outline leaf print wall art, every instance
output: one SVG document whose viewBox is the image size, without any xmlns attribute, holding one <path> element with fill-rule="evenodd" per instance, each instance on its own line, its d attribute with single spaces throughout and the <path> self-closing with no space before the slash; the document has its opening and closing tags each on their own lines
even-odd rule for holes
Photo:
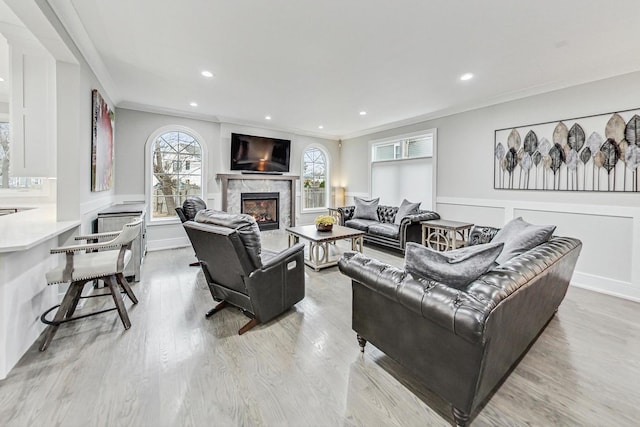
<svg viewBox="0 0 640 427">
<path fill-rule="evenodd" d="M 640 109 L 610 113 L 496 130 L 494 136 L 494 189 L 564 191 L 629 192 L 640 192 L 639 180 L 640 164 Z"/>
</svg>

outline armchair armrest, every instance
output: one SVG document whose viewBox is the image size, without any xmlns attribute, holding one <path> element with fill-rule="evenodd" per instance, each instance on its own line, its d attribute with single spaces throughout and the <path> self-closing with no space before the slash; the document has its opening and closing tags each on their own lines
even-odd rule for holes
<svg viewBox="0 0 640 427">
<path fill-rule="evenodd" d="M 468 245 L 470 246 L 480 244 L 489 243 L 497 233 L 501 229 L 497 228 L 488 226 L 480 226 L 474 225 L 471 229 L 469 236 L 469 240 Z"/>
<path fill-rule="evenodd" d="M 439 214 L 433 211 L 421 210 L 418 213 L 405 216 L 401 221 L 399 230 L 401 247 L 405 248 L 407 241 L 420 242 L 421 230 L 421 222 L 440 218 Z"/>
<path fill-rule="evenodd" d="M 275 317 L 305 297 L 305 281 L 304 244 L 300 243 L 279 253 L 265 263 L 261 268 L 252 272 L 246 281 L 247 290 L 251 299 L 255 314 L 260 322 L 265 322 Z"/>
<path fill-rule="evenodd" d="M 279 264 L 297 252 L 304 250 L 304 243 L 298 243 L 293 246 L 284 250 L 273 257 L 267 260 L 262 266 L 261 270 L 265 270 L 270 268 Z"/>
<path fill-rule="evenodd" d="M 431 220 L 440 219 L 440 215 L 433 211 L 423 210 L 425 211 L 419 211 L 419 213 L 408 215 L 404 217 L 401 221 L 401 225 L 404 224 L 412 223 Z"/>
<path fill-rule="evenodd" d="M 93 234 L 76 236 L 74 239 L 77 241 L 82 240 L 98 240 L 108 238 L 114 238 L 118 236 L 121 232 L 122 231 L 114 231 L 112 232 L 95 233 Z"/>
<path fill-rule="evenodd" d="M 64 253 L 70 253 L 88 250 L 113 249 L 121 248 L 122 243 L 114 244 L 109 244 L 109 242 L 104 243 L 98 243 L 75 245 L 66 246 L 54 248 L 53 247 L 50 251 L 51 254 Z"/>
<path fill-rule="evenodd" d="M 353 206 L 348 206 L 338 207 L 337 210 L 340 214 L 340 224 L 338 225 L 344 226 L 344 223 L 348 220 L 352 219 L 353 216 L 355 211 L 355 206 L 351 205 Z"/>
</svg>

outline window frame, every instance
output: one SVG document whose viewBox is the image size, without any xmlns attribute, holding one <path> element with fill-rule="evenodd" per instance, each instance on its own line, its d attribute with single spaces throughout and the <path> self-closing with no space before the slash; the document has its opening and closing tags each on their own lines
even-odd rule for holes
<svg viewBox="0 0 640 427">
<path fill-rule="evenodd" d="M 39 188 L 24 187 L 16 188 L 4 188 L 0 187 L 0 199 L 9 198 L 37 198 L 49 201 L 53 194 L 51 190 L 52 186 L 55 186 L 55 177 L 16 177 L 19 178 L 25 178 L 38 179 L 42 180 L 41 187 Z M 0 122 L 5 123 L 9 123 L 10 131 L 11 136 L 11 124 L 10 115 L 6 113 L 0 113 Z"/>
<path fill-rule="evenodd" d="M 185 133 L 191 137 L 199 144 L 201 153 L 201 174 L 202 178 L 201 189 L 201 198 L 206 201 L 207 200 L 208 164 L 208 152 L 205 140 L 198 132 L 188 127 L 180 125 L 168 125 L 156 129 L 147 139 L 145 146 L 145 202 L 147 207 L 146 218 L 148 224 L 155 225 L 175 224 L 181 222 L 177 215 L 163 218 L 153 218 L 151 206 L 153 194 L 153 150 L 156 140 L 164 134 L 171 132 Z"/>
<path fill-rule="evenodd" d="M 432 128 L 405 134 L 402 134 L 391 137 L 369 141 L 368 158 L 368 193 L 371 198 L 372 191 L 372 181 L 373 165 L 377 163 L 390 162 L 395 162 L 400 163 L 432 158 L 433 159 L 432 174 L 432 193 L 431 207 L 435 210 L 437 199 L 437 147 L 437 143 L 438 137 L 437 132 L 437 128 Z M 432 156 L 407 157 L 391 160 L 383 160 L 375 161 L 373 158 L 374 149 L 376 146 L 388 144 L 402 140 L 413 139 L 430 135 L 432 139 Z"/>
<path fill-rule="evenodd" d="M 436 131 L 435 129 L 430 129 L 428 130 L 405 134 L 379 140 L 370 141 L 369 159 L 369 163 L 400 161 L 435 157 Z M 408 145 L 409 141 L 430 137 L 432 142 L 432 151 L 430 155 L 408 157 Z M 394 147 L 394 159 L 375 160 L 375 151 L 377 147 L 392 146 L 399 146 L 399 157 L 395 155 L 397 150 Z"/>
<path fill-rule="evenodd" d="M 328 207 L 331 207 L 331 192 L 330 177 L 331 159 L 329 154 L 325 147 L 317 144 L 310 144 L 304 148 L 301 156 L 300 191 L 301 196 L 300 199 L 301 213 L 314 213 L 327 212 Z M 315 150 L 313 149 L 321 151 L 325 158 L 325 207 L 319 207 L 309 208 L 305 206 L 304 185 L 305 155 L 308 150 Z"/>
</svg>

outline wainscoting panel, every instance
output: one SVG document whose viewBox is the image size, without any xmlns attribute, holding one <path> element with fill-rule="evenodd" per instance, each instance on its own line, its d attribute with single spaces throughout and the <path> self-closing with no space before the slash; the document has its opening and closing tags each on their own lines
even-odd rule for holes
<svg viewBox="0 0 640 427">
<path fill-rule="evenodd" d="M 632 218 L 598 215 L 514 209 L 514 217 L 522 216 L 526 221 L 536 224 L 553 224 L 557 226 L 555 234 L 563 236 L 575 236 L 581 239 L 583 246 L 576 268 L 580 272 L 592 275 L 599 275 L 623 282 L 631 282 L 631 254 L 633 222 Z"/>
<path fill-rule="evenodd" d="M 521 216 L 531 223 L 558 225 L 556 234 L 579 238 L 583 243 L 583 249 L 572 280 L 572 285 L 640 302 L 640 257 L 640 208 L 556 203 L 544 203 L 508 200 L 438 197 L 436 210 L 444 218 L 486 225 L 499 226 L 512 219 Z"/>
<path fill-rule="evenodd" d="M 438 203 L 436 211 L 443 219 L 465 222 L 471 222 L 475 224 L 487 226 L 499 227 L 503 225 L 504 209 L 496 207 L 478 206 L 466 206 L 442 204 Z"/>
</svg>

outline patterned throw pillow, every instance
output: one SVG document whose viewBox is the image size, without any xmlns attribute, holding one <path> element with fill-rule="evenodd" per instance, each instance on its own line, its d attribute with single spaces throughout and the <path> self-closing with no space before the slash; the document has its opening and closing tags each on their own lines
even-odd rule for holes
<svg viewBox="0 0 640 427">
<path fill-rule="evenodd" d="M 353 218 L 376 220 L 379 220 L 377 212 L 378 202 L 379 204 L 379 198 L 374 199 L 370 200 L 365 200 L 361 198 L 355 197 L 354 199 L 355 209 Z"/>
<path fill-rule="evenodd" d="M 404 217 L 411 214 L 417 213 L 422 202 L 413 203 L 408 201 L 409 200 L 404 199 L 401 204 L 397 212 L 395 217 L 394 224 L 399 225 Z"/>
<path fill-rule="evenodd" d="M 405 271 L 417 276 L 435 280 L 454 288 L 461 289 L 488 271 L 495 265 L 495 261 L 502 251 L 504 243 L 487 243 L 444 252 L 439 252 L 416 243 L 408 242 L 406 246 L 405 261 Z"/>
</svg>

